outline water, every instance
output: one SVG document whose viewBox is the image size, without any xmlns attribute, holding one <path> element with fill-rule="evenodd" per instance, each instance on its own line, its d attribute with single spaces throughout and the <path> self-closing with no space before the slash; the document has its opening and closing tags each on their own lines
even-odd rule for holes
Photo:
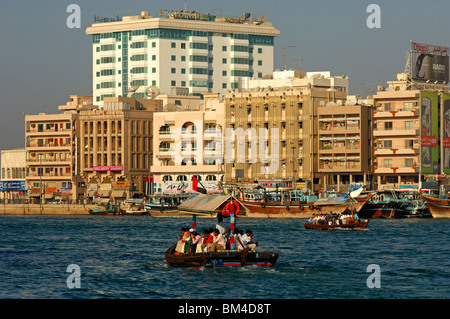
<svg viewBox="0 0 450 319">
<path fill-rule="evenodd" d="M 303 226 L 305 220 L 275 219 L 238 219 L 238 228 L 252 229 L 263 250 L 280 252 L 280 258 L 274 268 L 256 267 L 208 269 L 187 269 L 173 268 L 167 265 L 164 258 L 164 251 L 174 243 L 181 227 L 190 226 L 191 220 L 187 218 L 156 218 L 144 216 L 0 216 L 0 298 L 29 299 L 96 299 L 100 298 L 149 299 L 196 299 L 200 298 L 249 299 L 394 299 L 446 299 L 450 297 L 450 259 L 449 232 L 450 220 L 420 219 L 385 220 L 371 220 L 366 230 L 352 231 L 329 231 L 305 230 Z M 69 289 L 66 280 L 71 273 L 65 272 L 70 264 L 77 264 L 81 271 L 81 288 Z M 381 269 L 380 278 L 381 288 L 367 288 L 367 278 L 372 274 L 366 270 L 370 264 L 377 264 Z M 199 229 L 213 227 L 216 220 L 199 218 L 196 223 Z"/>
</svg>

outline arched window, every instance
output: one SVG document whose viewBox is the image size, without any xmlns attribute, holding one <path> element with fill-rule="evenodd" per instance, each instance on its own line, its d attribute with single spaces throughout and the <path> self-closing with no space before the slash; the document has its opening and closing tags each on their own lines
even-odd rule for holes
<svg viewBox="0 0 450 319">
<path fill-rule="evenodd" d="M 178 175 L 176 179 L 178 181 L 187 181 L 187 176 L 185 175 Z"/>
<path fill-rule="evenodd" d="M 162 179 L 164 182 L 173 181 L 173 177 L 170 175 L 164 175 Z"/>
<path fill-rule="evenodd" d="M 206 181 L 216 181 L 217 179 L 218 178 L 214 175 L 207 175 L 206 177 Z"/>
</svg>

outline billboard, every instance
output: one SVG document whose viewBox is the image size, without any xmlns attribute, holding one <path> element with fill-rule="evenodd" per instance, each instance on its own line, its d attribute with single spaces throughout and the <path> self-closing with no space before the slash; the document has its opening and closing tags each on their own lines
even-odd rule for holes
<svg viewBox="0 0 450 319">
<path fill-rule="evenodd" d="M 443 153 L 442 151 L 443 157 L 443 174 L 450 174 L 450 94 L 444 92 L 443 97 L 443 104 L 442 111 L 443 113 L 441 118 L 443 122 L 441 123 L 442 131 L 442 137 L 443 135 L 442 141 Z"/>
<path fill-rule="evenodd" d="M 421 172 L 427 174 L 440 174 L 440 169 L 439 161 L 440 155 L 440 150 L 438 146 L 439 130 L 439 111 L 438 106 L 439 100 L 439 96 L 437 92 L 422 91 L 420 96 L 421 102 L 421 110 L 420 114 L 421 130 L 420 134 L 421 144 Z"/>
<path fill-rule="evenodd" d="M 441 46 L 411 42 L 411 77 L 415 80 L 430 81 L 449 82 L 449 48 Z"/>
<path fill-rule="evenodd" d="M 449 56 L 444 56 L 434 55 L 426 53 L 412 52 L 411 70 L 412 74 L 411 75 L 412 79 L 416 80 L 427 81 L 427 80 L 431 81 L 448 82 L 449 80 Z"/>
</svg>

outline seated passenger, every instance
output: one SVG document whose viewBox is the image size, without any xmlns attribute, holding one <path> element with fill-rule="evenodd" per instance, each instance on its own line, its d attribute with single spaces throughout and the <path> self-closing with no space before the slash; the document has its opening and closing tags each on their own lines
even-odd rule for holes
<svg viewBox="0 0 450 319">
<path fill-rule="evenodd" d="M 214 229 L 213 234 L 213 241 L 207 245 L 208 252 L 214 252 L 220 250 L 225 250 L 225 248 L 226 244 L 225 239 L 222 234 L 221 235 L 218 229 Z"/>
<path fill-rule="evenodd" d="M 241 239 L 245 247 L 250 249 L 250 251 L 254 252 L 256 251 L 256 247 L 260 245 L 259 244 L 258 242 L 253 242 L 253 239 L 254 237 L 251 230 L 247 230 Z"/>
</svg>

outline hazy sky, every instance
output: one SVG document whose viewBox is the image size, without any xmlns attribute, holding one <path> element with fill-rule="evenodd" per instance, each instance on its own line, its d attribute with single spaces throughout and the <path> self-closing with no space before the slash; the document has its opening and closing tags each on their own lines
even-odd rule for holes
<svg viewBox="0 0 450 319">
<path fill-rule="evenodd" d="M 187 9 L 205 13 L 209 12 L 219 16 L 240 16 L 244 13 L 266 16 L 282 34 L 275 41 L 275 69 L 283 69 L 285 60 L 288 67 L 300 67 L 309 71 L 331 71 L 333 75 L 347 74 L 350 79 L 350 93 L 366 95 L 378 85 L 386 85 L 386 81 L 395 79 L 397 73 L 404 71 L 410 41 L 450 46 L 450 0 L 419 1 L 415 0 L 368 1 L 362 0 L 318 0 L 312 1 L 290 0 L 186 0 Z M 30 114 L 58 112 L 57 106 L 66 103 L 70 94 L 92 94 L 91 76 L 92 58 L 92 37 L 85 34 L 85 29 L 94 22 L 94 16 L 111 17 L 138 14 L 142 11 L 148 11 L 151 16 L 159 16 L 159 9 L 184 10 L 185 0 L 119 0 L 86 1 L 76 0 L 1 0 L 0 7 L 0 150 L 24 147 L 24 113 Z M 369 15 L 366 11 L 368 4 L 378 4 L 381 8 L 381 29 L 369 29 L 365 23 Z M 67 6 L 73 3 L 81 6 L 81 29 L 69 29 L 66 25 L 67 17 L 71 14 L 66 12 Z M 286 59 L 282 58 L 285 50 Z"/>
</svg>

